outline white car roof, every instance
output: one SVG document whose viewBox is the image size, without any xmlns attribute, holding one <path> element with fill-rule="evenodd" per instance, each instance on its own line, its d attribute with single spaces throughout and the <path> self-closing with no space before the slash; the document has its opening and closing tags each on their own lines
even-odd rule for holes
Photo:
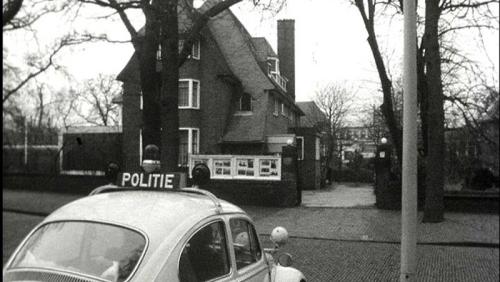
<svg viewBox="0 0 500 282">
<path fill-rule="evenodd" d="M 131 191 L 124 191 L 110 192 L 88 196 L 70 203 L 60 208 L 47 217 L 44 221 L 75 220 L 86 220 L 106 222 L 127 226 L 144 232 L 152 242 L 157 238 L 164 238 L 180 225 L 189 228 L 204 218 L 217 214 L 214 202 L 204 195 L 181 192 L 147 191 Z M 238 207 L 221 199 L 222 213 L 246 213 Z"/>
</svg>

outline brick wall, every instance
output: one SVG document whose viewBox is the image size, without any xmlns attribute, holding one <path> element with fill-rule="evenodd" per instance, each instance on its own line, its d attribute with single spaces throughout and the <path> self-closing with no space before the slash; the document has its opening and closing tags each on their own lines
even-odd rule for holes
<svg viewBox="0 0 500 282">
<path fill-rule="evenodd" d="M 211 180 L 209 184 L 202 187 L 202 188 L 212 192 L 218 197 L 237 205 L 275 206 L 293 206 L 295 203 L 297 194 L 296 183 L 290 180 L 276 181 L 256 181 L 234 180 Z"/>
<path fill-rule="evenodd" d="M 261 155 L 265 153 L 267 148 L 264 143 L 246 144 L 227 144 L 227 143 L 222 146 L 222 154 L 244 155 Z"/>
<path fill-rule="evenodd" d="M 63 144 L 65 144 L 63 150 L 63 170 L 75 170 L 98 171 L 104 171 L 109 161 L 113 161 L 122 167 L 122 133 L 117 133 L 104 132 L 100 133 L 63 133 Z M 81 141 L 81 146 L 75 142 L 78 137 Z M 46 160 L 50 162 L 50 157 Z"/>
<path fill-rule="evenodd" d="M 303 189 L 308 190 L 320 189 L 321 179 L 322 178 L 321 171 L 321 161 L 316 159 L 316 138 L 320 138 L 319 137 L 314 128 L 294 128 L 292 131 L 299 136 L 304 137 L 304 158 L 298 162 L 299 164 L 299 173 Z"/>
<path fill-rule="evenodd" d="M 205 31 L 202 38 L 200 48 L 201 52 L 200 69 L 201 80 L 200 105 L 200 122 L 199 126 L 200 130 L 200 153 L 205 154 L 221 153 L 221 149 L 219 143 L 223 136 L 229 117 L 233 110 L 232 100 L 234 89 L 220 78 L 218 78 L 218 75 L 230 73 L 229 68 L 225 62 L 224 58 L 216 43 L 209 33 Z"/>
<path fill-rule="evenodd" d="M 266 135 L 283 134 L 288 133 L 290 127 L 294 127 L 297 125 L 292 122 L 292 120 L 285 116 L 281 114 L 281 105 L 279 109 L 278 116 L 274 115 L 274 101 L 279 95 L 266 92 L 268 93 L 267 98 L 266 109 L 267 107 L 266 113 L 266 117 L 267 121 L 266 126 Z"/>
</svg>

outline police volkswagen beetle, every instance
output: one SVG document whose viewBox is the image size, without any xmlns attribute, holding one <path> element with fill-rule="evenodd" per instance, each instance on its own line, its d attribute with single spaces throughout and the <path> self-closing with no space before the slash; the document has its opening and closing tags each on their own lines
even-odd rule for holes
<svg viewBox="0 0 500 282">
<path fill-rule="evenodd" d="M 304 275 L 296 269 L 291 267 L 290 255 L 279 251 L 279 247 L 286 242 L 288 235 L 284 228 L 278 227 L 271 232 L 271 239 L 275 244 L 275 248 L 263 250 L 253 223 L 249 216 L 239 207 L 217 198 L 210 192 L 196 188 L 171 189 L 176 183 L 177 174 L 124 174 L 121 179 L 123 186 L 107 187 L 95 190 L 91 195 L 68 204 L 55 211 L 29 233 L 5 265 L 3 271 L 3 281 L 64 281 L 76 282 L 99 281 L 188 281 L 274 281 L 299 282 L 306 281 Z M 195 167 L 192 173 L 194 179 L 206 179 L 207 168 Z"/>
</svg>

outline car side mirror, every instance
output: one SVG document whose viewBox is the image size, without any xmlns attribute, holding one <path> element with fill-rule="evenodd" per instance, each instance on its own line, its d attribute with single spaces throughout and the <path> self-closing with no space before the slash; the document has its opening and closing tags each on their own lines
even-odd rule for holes
<svg viewBox="0 0 500 282">
<path fill-rule="evenodd" d="M 280 247 L 286 244 L 288 240 L 288 233 L 286 229 L 280 226 L 278 226 L 273 229 L 270 236 L 270 240 L 276 245 L 279 247 Z"/>
</svg>

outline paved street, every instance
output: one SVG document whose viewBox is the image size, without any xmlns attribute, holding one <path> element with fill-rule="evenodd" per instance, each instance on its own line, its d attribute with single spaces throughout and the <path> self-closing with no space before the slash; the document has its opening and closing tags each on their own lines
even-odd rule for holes
<svg viewBox="0 0 500 282">
<path fill-rule="evenodd" d="M 268 235 L 274 226 L 280 225 L 287 228 L 291 236 L 290 243 L 282 250 L 289 252 L 293 255 L 296 267 L 302 270 L 310 281 L 398 281 L 400 251 L 399 246 L 400 212 L 379 210 L 372 208 L 315 208 L 307 207 L 285 208 L 243 207 L 254 219 L 264 245 L 270 246 Z M 418 281 L 499 281 L 498 265 L 499 261 L 499 215 L 447 213 L 445 222 L 437 224 L 419 224 L 418 245 Z M 61 205 L 80 196 L 29 192 L 16 192 L 3 190 L 3 262 L 29 230 L 44 218 L 40 216 L 7 212 L 6 210 L 22 210 L 28 212 L 49 212 Z"/>
<path fill-rule="evenodd" d="M 373 189 L 373 185 L 364 183 L 357 184 L 347 183 L 332 183 L 324 189 L 315 191 L 307 190 L 303 191 L 302 196 L 303 197 L 302 206 L 309 207 L 374 207 L 376 199 Z"/>
</svg>

